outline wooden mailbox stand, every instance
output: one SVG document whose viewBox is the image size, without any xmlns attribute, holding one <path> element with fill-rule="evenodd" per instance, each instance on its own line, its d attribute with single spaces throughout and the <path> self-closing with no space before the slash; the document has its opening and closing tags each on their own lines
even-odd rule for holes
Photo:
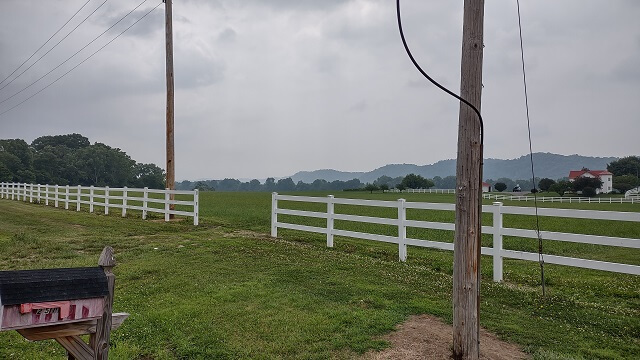
<svg viewBox="0 0 640 360">
<path fill-rule="evenodd" d="M 115 279 L 112 269 L 116 265 L 112 247 L 104 247 L 98 263 L 100 267 L 11 271 L 0 271 L 0 331 L 16 330 L 24 337 L 31 341 L 54 339 L 67 350 L 69 360 L 108 360 L 110 333 L 119 327 L 129 314 L 125 313 L 112 314 L 112 310 Z M 85 343 L 79 336 L 89 335 L 89 344 Z"/>
</svg>

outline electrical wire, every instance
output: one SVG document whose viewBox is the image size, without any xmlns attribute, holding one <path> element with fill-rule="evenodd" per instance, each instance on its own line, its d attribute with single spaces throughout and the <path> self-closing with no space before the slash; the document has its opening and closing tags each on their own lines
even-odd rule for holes
<svg viewBox="0 0 640 360">
<path fill-rule="evenodd" d="M 443 91 L 467 105 L 477 114 L 480 126 L 481 134 L 481 140 L 480 144 L 482 149 L 484 138 L 484 126 L 482 117 L 479 110 L 475 106 L 469 102 L 445 87 L 439 83 L 431 77 L 422 69 L 413 56 L 409 48 L 405 38 L 402 26 L 401 17 L 400 4 L 400 0 L 396 0 L 396 9 L 398 26 L 403 45 L 410 59 L 419 72 L 432 83 Z"/>
<path fill-rule="evenodd" d="M 78 67 L 91 58 L 103 49 L 114 41 L 148 15 L 162 4 L 164 2 L 160 2 L 154 7 L 143 15 L 141 18 L 137 19 L 134 23 L 129 26 L 108 42 L 86 58 L 72 68 L 66 72 L 37 92 L 33 94 L 21 102 L 6 110 L 0 113 L 0 117 L 1 116 L 21 105 L 37 95 L 51 86 Z"/>
<path fill-rule="evenodd" d="M 522 69 L 524 90 L 525 104 L 527 123 L 530 157 L 533 188 L 534 201 L 536 224 L 536 230 L 538 241 L 538 254 L 541 273 L 541 280 L 543 297 L 546 295 L 546 291 L 544 269 L 543 244 L 540 228 L 538 212 L 537 195 L 534 166 L 532 147 L 531 129 L 530 120 L 527 88 L 525 62 L 524 56 L 522 30 L 520 8 L 519 0 L 516 0 L 518 20 L 520 45 L 521 55 Z"/>
<path fill-rule="evenodd" d="M 19 91 L 8 97 L 0 101 L 0 105 L 1 104 L 9 100 L 23 92 L 32 86 L 37 83 L 45 77 L 62 66 L 77 55 L 82 51 L 93 43 L 122 21 L 147 1 L 148 0 L 143 0 L 143 1 L 121 18 L 81 48 L 72 55 L 59 64 L 48 72 L 43 75 Z"/>
<path fill-rule="evenodd" d="M 109 0 L 106 0 L 95 9 L 68 33 L 60 40 L 50 49 L 41 56 L 33 63 L 0 89 L 1 90 L 8 86 L 30 69 L 37 63 L 54 49 L 80 26 L 90 17 L 105 4 Z"/>
<path fill-rule="evenodd" d="M 0 80 L 0 85 L 3 83 L 10 77 L 26 63 L 40 50 L 56 35 L 83 9 L 91 0 L 87 0 L 63 25 L 52 35 L 35 51 L 15 69 L 6 77 L 1 81 Z"/>
</svg>

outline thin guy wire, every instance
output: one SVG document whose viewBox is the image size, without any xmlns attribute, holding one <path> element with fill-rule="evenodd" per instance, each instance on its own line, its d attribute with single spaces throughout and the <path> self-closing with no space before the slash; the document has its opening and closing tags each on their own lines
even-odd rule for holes
<svg viewBox="0 0 640 360">
<path fill-rule="evenodd" d="M 144 0 L 128 13 L 92 40 L 61 63 L 28 85 L 24 88 L 17 92 L 7 98 L 3 99 L 0 103 L 1 104 L 7 101 L 23 92 L 63 65 L 66 63 L 105 34 L 123 20 L 127 17 L 134 11 L 148 0 Z"/>
<path fill-rule="evenodd" d="M 432 78 L 422 69 L 413 56 L 407 44 L 402 27 L 400 7 L 400 0 L 396 0 L 396 9 L 398 25 L 399 30 L 403 45 L 410 59 L 419 72 L 432 83 L 443 91 L 467 105 L 477 114 L 479 120 L 481 133 L 481 140 L 480 144 L 483 148 L 484 134 L 484 129 L 483 120 L 479 110 L 475 106 L 469 102 L 445 87 Z"/>
<path fill-rule="evenodd" d="M 517 4 L 517 8 L 519 33 L 521 56 L 523 78 L 525 102 L 529 144 L 532 179 L 534 190 L 536 190 L 535 176 L 534 167 L 532 147 L 531 132 L 528 98 L 524 55 L 520 7 L 519 0 L 516 0 Z M 538 239 L 538 254 L 541 273 L 541 280 L 543 296 L 545 296 L 546 292 L 544 270 L 543 243 L 541 235 L 538 212 L 537 195 L 537 191 L 533 191 L 536 223 L 536 231 Z"/>
<path fill-rule="evenodd" d="M 41 56 L 33 63 L 0 89 L 0 91 L 12 83 L 27 71 L 33 67 L 37 63 L 48 54 L 55 48 L 80 26 L 99 9 L 109 0 L 106 0 L 101 4 L 86 17 L 75 27 L 66 35 L 60 40 L 50 49 Z"/>
<path fill-rule="evenodd" d="M 127 31 L 148 15 L 162 4 L 161 2 L 150 10 L 128 27 L 111 40 L 104 45 L 65 73 L 49 84 L 42 89 L 32 95 L 26 99 L 5 111 L 0 113 L 0 117 L 1 116 L 19 106 L 29 100 L 43 91 L 58 81 L 98 53 L 100 51 L 110 44 Z"/>
<path fill-rule="evenodd" d="M 64 24 L 52 35 L 45 42 L 15 69 L 6 77 L 1 81 L 0 80 L 0 85 L 3 83 L 10 77 L 18 70 L 27 62 L 40 50 L 56 35 L 83 9 L 91 0 L 87 0 Z"/>
</svg>

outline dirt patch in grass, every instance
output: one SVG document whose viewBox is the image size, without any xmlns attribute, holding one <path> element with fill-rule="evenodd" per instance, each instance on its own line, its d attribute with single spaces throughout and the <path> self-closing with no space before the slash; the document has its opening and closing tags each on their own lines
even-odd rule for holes
<svg viewBox="0 0 640 360">
<path fill-rule="evenodd" d="M 384 336 L 383 339 L 391 343 L 391 347 L 380 352 L 371 351 L 365 354 L 361 359 L 366 360 L 401 359 L 452 359 L 452 326 L 433 316 L 427 315 L 418 315 L 411 317 L 405 322 L 397 326 L 396 331 Z M 517 345 L 502 341 L 487 331 L 481 328 L 480 335 L 480 358 L 490 360 L 530 359 Z"/>
</svg>

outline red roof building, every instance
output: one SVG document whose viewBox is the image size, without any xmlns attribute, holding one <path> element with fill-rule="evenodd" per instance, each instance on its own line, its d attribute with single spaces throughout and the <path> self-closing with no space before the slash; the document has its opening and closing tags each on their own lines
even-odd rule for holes
<svg viewBox="0 0 640 360">
<path fill-rule="evenodd" d="M 596 189 L 596 193 L 609 193 L 613 190 L 612 185 L 612 180 L 613 174 L 606 170 L 580 170 L 578 171 L 570 171 L 569 176 L 569 181 L 573 181 L 580 177 L 584 177 L 597 178 L 602 181 L 602 185 L 600 188 Z"/>
<path fill-rule="evenodd" d="M 580 177 L 586 174 L 589 174 L 593 176 L 586 175 L 586 176 L 591 177 L 595 177 L 599 178 L 603 175 L 614 175 L 606 170 L 583 170 L 575 171 L 571 170 L 569 174 L 569 180 L 574 180 L 578 177 Z"/>
</svg>

